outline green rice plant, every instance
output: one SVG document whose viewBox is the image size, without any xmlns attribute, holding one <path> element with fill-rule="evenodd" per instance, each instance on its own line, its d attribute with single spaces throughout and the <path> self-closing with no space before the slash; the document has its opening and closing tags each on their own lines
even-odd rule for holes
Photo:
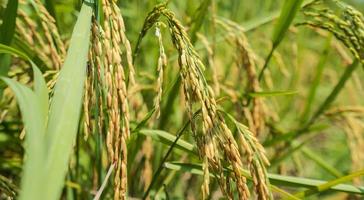
<svg viewBox="0 0 364 200">
<path fill-rule="evenodd" d="M 67 200 L 86 199 L 260 199 L 360 199 L 364 196 L 363 181 L 363 153 L 364 107 L 362 99 L 364 74 L 359 69 L 363 62 L 363 2 L 352 0 L 308 0 L 304 1 L 242 0 L 223 1 L 211 0 L 192 1 L 102 0 L 89 1 L 17 0 L 0 0 L 0 199 L 63 199 Z"/>
<path fill-rule="evenodd" d="M 56 199 L 60 196 L 63 183 L 73 142 L 76 134 L 82 99 L 83 81 L 85 77 L 86 58 L 88 47 L 88 37 L 90 33 L 90 26 L 92 9 L 88 6 L 84 5 L 81 11 L 78 22 L 75 26 L 75 34 L 71 41 L 72 44 L 69 50 L 64 66 L 60 72 L 55 88 L 54 94 L 51 103 L 49 103 L 48 92 L 45 81 L 42 77 L 41 73 L 34 63 L 26 56 L 14 50 L 9 49 L 14 53 L 31 63 L 34 74 L 34 91 L 19 83 L 11 79 L 2 77 L 2 80 L 10 86 L 16 95 L 22 113 L 26 131 L 27 150 L 21 189 L 20 199 Z M 74 69 L 74 65 L 79 67 Z"/>
</svg>

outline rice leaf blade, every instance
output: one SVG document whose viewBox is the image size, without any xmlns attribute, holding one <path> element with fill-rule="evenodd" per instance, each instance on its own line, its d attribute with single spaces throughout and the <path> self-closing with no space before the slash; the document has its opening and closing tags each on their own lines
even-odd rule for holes
<svg viewBox="0 0 364 200">
<path fill-rule="evenodd" d="M 1 78 L 13 91 L 16 97 L 22 114 L 22 118 L 25 126 L 26 134 L 26 152 L 27 158 L 23 169 L 24 173 L 22 179 L 21 186 L 20 199 L 42 199 L 42 188 L 41 184 L 33 184 L 36 183 L 41 183 L 43 179 L 43 173 L 42 169 L 44 158 L 44 135 L 45 127 L 44 129 L 45 120 L 42 115 L 39 102 L 37 97 L 35 93 L 25 86 L 9 78 L 1 77 Z"/>
<path fill-rule="evenodd" d="M 277 47 L 284 37 L 284 36 L 292 22 L 301 5 L 303 1 L 304 0 L 285 0 L 285 1 L 281 10 L 281 12 L 276 25 L 275 25 L 272 38 L 273 46 L 273 50 Z"/>
<path fill-rule="evenodd" d="M 316 188 L 323 184 L 328 183 L 327 181 L 297 177 L 288 176 L 273 174 L 268 174 L 268 177 L 272 185 L 277 185 L 291 187 Z M 164 164 L 165 168 L 173 170 L 180 170 L 188 172 L 194 174 L 199 175 L 203 174 L 202 170 L 202 166 L 199 164 L 180 163 L 176 162 L 169 162 Z M 327 190 L 357 194 L 364 195 L 364 188 L 346 184 L 338 184 L 333 186 L 329 186 Z M 242 174 L 249 174 L 248 170 L 242 169 Z M 226 167 L 225 170 L 229 170 Z"/>
<path fill-rule="evenodd" d="M 60 72 L 55 88 L 53 99 L 51 104 L 48 124 L 46 138 L 48 153 L 46 165 L 46 173 L 49 175 L 47 181 L 49 182 L 47 190 L 44 191 L 45 195 L 45 199 L 55 199 L 59 198 L 67 169 L 69 157 L 72 150 L 72 145 L 76 137 L 77 130 L 83 94 L 84 81 L 86 76 L 86 68 L 90 34 L 92 10 L 91 5 L 84 3 L 82 7 L 72 35 L 69 49 L 63 67 Z"/>
<path fill-rule="evenodd" d="M 18 1 L 19 0 L 9 0 L 7 3 L 7 4 L 3 17 L 3 22 L 0 28 L 0 43 L 6 44 L 7 45 L 11 44 L 11 42 L 15 32 L 15 22 L 17 17 Z"/>
</svg>

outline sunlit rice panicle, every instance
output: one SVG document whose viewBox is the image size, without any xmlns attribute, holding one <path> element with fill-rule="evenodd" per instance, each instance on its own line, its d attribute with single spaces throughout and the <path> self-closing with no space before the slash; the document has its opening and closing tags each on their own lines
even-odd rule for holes
<svg viewBox="0 0 364 200">
<path fill-rule="evenodd" d="M 205 67 L 191 43 L 184 28 L 171 11 L 167 10 L 164 4 L 160 4 L 150 13 L 146 19 L 138 41 L 137 50 L 141 40 L 147 32 L 158 20 L 161 15 L 165 16 L 171 33 L 172 41 L 179 54 L 178 62 L 180 67 L 180 72 L 185 99 L 187 111 L 191 121 L 191 127 L 196 140 L 199 154 L 203 162 L 203 174 L 202 197 L 205 200 L 209 195 L 209 187 L 210 169 L 216 176 L 221 189 L 229 199 L 233 199 L 229 184 L 229 179 L 223 175 L 222 162 L 226 162 L 231 165 L 233 172 L 232 180 L 236 183 L 236 189 L 240 199 L 248 199 L 250 195 L 246 182 L 246 178 L 242 175 L 240 170 L 243 166 L 239 147 L 234 138 L 232 133 L 228 127 L 222 114 L 218 111 L 216 101 L 212 90 L 205 79 L 203 72 Z M 264 164 L 260 165 L 256 164 L 251 164 L 257 172 L 251 175 L 256 178 L 255 186 L 263 189 L 256 188 L 261 199 L 269 199 L 269 191 L 264 189 L 267 187 L 267 179 L 262 175 L 264 170 L 257 167 L 258 166 L 265 168 Z M 194 111 L 192 105 L 195 104 L 194 99 L 201 107 L 201 131 L 199 131 L 195 125 L 193 115 Z M 247 145 L 254 145 L 259 144 L 257 140 L 249 139 L 254 142 L 247 143 Z M 250 147 L 250 149 L 255 148 L 262 150 L 263 147 Z M 264 155 L 264 151 L 260 154 L 253 154 L 256 156 Z M 252 139 L 255 136 L 251 135 Z"/>
<path fill-rule="evenodd" d="M 20 37 L 24 38 L 25 42 L 34 47 L 34 50 L 39 57 L 50 65 L 52 63 L 51 59 L 47 56 L 48 50 L 49 49 L 45 48 L 47 46 L 43 38 L 38 31 L 36 22 L 31 18 L 28 15 L 28 14 L 21 9 L 18 9 L 18 17 L 16 21 L 16 30 Z"/>
<path fill-rule="evenodd" d="M 97 122 L 94 127 L 97 127 L 98 132 L 103 133 L 106 129 L 106 144 L 109 160 L 115 166 L 114 181 L 114 199 L 127 199 L 127 153 L 126 142 L 130 134 L 127 81 L 123 64 L 123 46 L 127 55 L 125 58 L 129 67 L 129 79 L 131 86 L 135 84 L 134 75 L 134 68 L 132 64 L 132 60 L 130 44 L 126 37 L 124 23 L 119 9 L 114 0 L 102 0 L 102 7 L 104 15 L 102 24 L 98 24 L 98 22 L 94 21 L 92 31 L 93 37 L 90 55 L 91 64 L 90 65 L 91 69 L 89 74 L 90 78 L 86 87 L 92 86 L 92 90 L 88 92 L 88 97 L 84 100 L 92 100 L 93 107 L 97 107 L 99 111 L 98 116 L 94 117 Z M 85 127 L 93 124 L 87 120 L 91 117 L 85 113 Z M 90 112 L 89 108 L 84 110 Z M 98 97 L 94 94 L 98 92 Z"/>
<path fill-rule="evenodd" d="M 163 41 L 159 23 L 156 23 L 156 30 L 155 34 L 158 40 L 159 48 L 159 55 L 157 67 L 157 79 L 156 90 L 157 94 L 154 100 L 154 105 L 156 116 L 156 118 L 159 118 L 160 114 L 160 106 L 163 90 L 163 77 L 164 73 L 163 72 L 167 65 L 167 59 L 163 45 Z"/>
<path fill-rule="evenodd" d="M 19 14 L 19 16 L 21 16 L 24 20 L 24 21 L 22 20 L 17 20 L 16 23 L 16 27 L 19 33 L 25 40 L 25 41 L 31 45 L 34 45 L 34 40 L 32 36 L 32 32 L 27 30 L 26 31 L 25 24 L 26 20 L 24 19 L 27 19 L 27 17 L 23 15 Z M 29 24 L 28 25 L 30 28 Z M 32 30 L 31 28 L 30 30 Z"/>
<path fill-rule="evenodd" d="M 55 66 L 53 67 L 56 69 L 60 69 L 61 66 L 63 62 L 66 52 L 63 41 L 61 39 L 58 29 L 55 24 L 55 19 L 49 14 L 47 10 L 44 6 L 39 0 L 35 0 L 33 6 L 35 6 L 35 9 L 39 16 L 40 20 L 41 26 L 43 30 L 49 46 L 50 54 Z"/>
<path fill-rule="evenodd" d="M 92 90 L 91 85 L 92 84 L 90 75 L 88 76 L 85 81 L 85 88 L 83 104 L 84 116 L 84 138 L 86 141 L 89 135 L 91 131 L 92 133 L 91 123 L 90 110 L 90 106 L 92 103 L 92 98 L 91 94 Z M 90 55 L 89 57 L 91 57 Z"/>
<path fill-rule="evenodd" d="M 87 131 L 94 132 L 97 130 L 102 135 L 106 130 L 106 145 L 109 161 L 115 165 L 114 182 L 114 199 L 126 199 L 127 183 L 127 156 L 126 141 L 130 133 L 126 79 L 124 72 L 124 68 L 122 64 L 122 51 L 120 47 L 119 32 L 119 27 L 111 22 L 116 18 L 115 13 L 111 7 L 112 2 L 108 1 L 103 1 L 104 19 L 103 28 L 95 19 L 92 28 L 92 39 L 90 53 L 90 63 L 88 83 L 86 84 L 86 88 L 93 88 L 87 92 L 88 97 L 84 100 L 91 100 L 90 103 L 84 103 L 84 106 L 92 107 L 98 110 L 98 115 L 90 119 L 86 112 L 91 110 L 85 108 L 85 126 L 91 126 Z M 94 126 L 91 121 L 95 121 Z M 88 132 L 85 132 L 85 136 L 87 136 Z"/>
<path fill-rule="evenodd" d="M 354 57 L 364 63 L 364 18 L 362 13 L 358 11 L 354 8 L 340 1 L 332 0 L 338 6 L 340 10 L 340 14 L 337 14 L 337 12 L 327 7 L 323 7 L 324 2 L 322 0 L 318 0 L 311 4 L 309 4 L 303 9 L 303 13 L 309 18 L 309 20 L 296 25 L 305 25 L 326 30 L 330 32 L 350 50 Z"/>
<path fill-rule="evenodd" d="M 270 199 L 270 192 L 268 186 L 268 180 L 267 173 L 265 167 L 269 165 L 269 161 L 266 157 L 264 148 L 259 142 L 252 132 L 244 125 L 236 121 L 235 120 L 235 124 L 239 134 L 238 135 L 239 139 L 238 140 L 238 144 L 244 147 L 242 154 L 246 156 L 247 162 L 249 165 L 249 169 L 253 179 L 254 187 L 258 196 L 258 199 Z"/>
<path fill-rule="evenodd" d="M 44 6 L 39 0 L 33 1 L 22 1 L 18 2 L 22 5 L 18 10 L 17 26 L 17 31 L 20 36 L 25 39 L 25 42 L 32 46 L 37 54 L 48 66 L 50 68 L 59 70 L 63 62 L 66 52 L 64 42 L 62 41 L 53 17 L 49 14 L 47 10 Z M 38 16 L 38 20 L 35 20 L 30 17 L 33 12 L 29 12 L 28 8 L 32 8 L 31 10 Z"/>
<path fill-rule="evenodd" d="M 136 84 L 135 79 L 135 71 L 133 63 L 132 55 L 132 51 L 131 47 L 130 42 L 126 36 L 125 31 L 125 26 L 121 11 L 117 5 L 117 1 L 115 0 L 109 0 L 110 4 L 110 11 L 112 14 L 112 21 L 109 21 L 111 26 L 115 31 L 115 39 L 118 43 L 122 43 L 125 50 L 126 56 L 126 60 L 128 65 L 129 71 L 129 81 L 131 85 L 130 86 L 134 88 Z"/>
</svg>

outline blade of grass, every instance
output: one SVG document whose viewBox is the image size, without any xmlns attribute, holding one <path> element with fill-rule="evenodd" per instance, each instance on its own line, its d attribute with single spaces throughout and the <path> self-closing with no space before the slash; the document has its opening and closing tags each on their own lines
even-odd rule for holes
<svg viewBox="0 0 364 200">
<path fill-rule="evenodd" d="M 311 188 L 316 188 L 321 185 L 327 183 L 327 181 L 297 177 L 279 175 L 275 174 L 268 174 L 268 177 L 272 185 L 277 185 L 298 188 L 296 187 Z M 203 174 L 202 170 L 202 166 L 199 164 L 180 163 L 172 162 L 168 162 L 164 164 L 165 168 L 173 170 L 180 170 L 194 174 L 199 175 Z M 351 185 L 345 184 L 338 184 L 331 186 L 326 186 L 328 191 L 335 191 L 355 194 L 364 195 L 364 187 L 356 187 Z M 244 176 L 248 176 L 250 171 L 243 169 L 241 171 Z M 228 171 L 229 169 L 224 168 Z M 212 178 L 214 176 L 211 174 Z"/>
<path fill-rule="evenodd" d="M 274 91 L 268 92 L 262 91 L 264 92 L 251 92 L 247 93 L 248 96 L 253 97 L 272 97 L 279 96 L 294 95 L 298 93 L 297 91 Z"/>
<path fill-rule="evenodd" d="M 19 50 L 9 46 L 5 44 L 1 44 L 0 42 L 0 53 L 4 53 L 13 55 L 21 57 L 23 59 L 28 60 L 26 61 L 31 61 L 31 59 L 23 52 Z"/>
<path fill-rule="evenodd" d="M 306 198 L 315 194 L 321 193 L 328 190 L 333 187 L 349 181 L 357 177 L 363 176 L 364 174 L 364 170 L 361 170 L 350 174 L 331 181 L 326 182 L 319 185 L 314 188 L 304 191 L 298 193 L 294 196 L 301 198 Z M 364 192 L 364 188 L 360 188 L 361 192 Z"/>
<path fill-rule="evenodd" d="M 26 54 L 21 51 L 9 46 L 2 44 L 0 44 L 0 55 L 1 53 L 10 54 L 16 56 L 18 56 L 23 59 L 27 61 L 31 64 L 33 70 L 34 76 L 34 91 L 37 97 L 37 99 L 40 103 L 41 107 L 40 106 L 42 117 L 43 115 L 42 120 L 45 121 L 47 119 L 48 115 L 49 100 L 48 99 L 48 87 L 47 89 L 46 83 L 39 69 L 34 63 Z M 44 123 L 45 127 L 46 123 Z"/>
<path fill-rule="evenodd" d="M 2 18 L 3 23 L 0 27 L 0 43 L 7 45 L 10 45 L 12 41 L 15 31 L 15 25 L 17 14 L 18 4 L 18 0 L 10 0 L 12 1 L 8 1 L 4 12 Z M 11 60 L 10 56 L 8 55 L 0 55 L 0 76 L 5 76 L 7 75 L 10 68 Z M 2 97 L 5 86 L 3 83 L 0 83 L 0 100 Z"/>
<path fill-rule="evenodd" d="M 301 150 L 302 153 L 308 158 L 312 160 L 318 165 L 322 168 L 324 169 L 331 174 L 336 177 L 341 177 L 342 175 L 342 173 L 332 166 L 328 164 L 327 163 L 327 162 L 317 155 L 311 150 L 305 147 L 302 147 Z"/>
<path fill-rule="evenodd" d="M 146 136 L 150 136 L 153 140 L 169 145 L 172 145 L 174 142 L 176 138 L 175 135 L 173 135 L 165 131 L 161 130 L 159 130 L 143 129 L 138 132 Z M 183 140 L 178 140 L 176 144 L 175 143 L 175 147 L 179 149 L 192 154 L 196 154 L 196 150 L 193 145 Z"/>
<path fill-rule="evenodd" d="M 258 76 L 259 82 L 262 79 L 264 72 L 268 66 L 268 64 L 275 50 L 281 42 L 283 39 L 296 14 L 300 8 L 302 3 L 303 3 L 303 0 L 285 0 L 284 4 L 283 4 L 279 18 L 275 26 L 273 31 L 272 42 L 273 44 L 271 49 L 266 59 L 263 67 Z"/>
<path fill-rule="evenodd" d="M 15 25 L 17 14 L 18 4 L 18 0 L 9 0 L 7 3 L 7 4 L 3 17 L 3 22 L 1 26 L 0 27 L 0 43 L 7 44 L 5 45 L 10 45 L 13 37 L 15 33 Z"/>
<path fill-rule="evenodd" d="M 94 198 L 92 199 L 95 200 L 99 200 L 101 196 L 101 195 L 105 188 L 107 184 L 109 178 L 111 174 L 114 169 L 114 164 L 112 164 L 109 169 L 103 182 L 101 186 L 97 192 Z"/>
<path fill-rule="evenodd" d="M 41 111 L 41 106 L 37 96 L 32 90 L 21 84 L 11 79 L 0 77 L 14 92 L 18 102 L 22 115 L 22 117 L 27 135 L 25 140 L 26 144 L 26 152 L 27 158 L 24 165 L 23 170 L 23 174 L 21 182 L 21 190 L 19 199 L 42 199 L 43 186 L 39 183 L 43 183 L 43 173 L 39 173 L 39 169 L 42 169 L 44 162 L 45 157 L 44 144 L 45 123 L 46 123 Z M 40 184 L 33 184 L 38 183 Z"/>
<path fill-rule="evenodd" d="M 50 107 L 50 112 L 46 138 L 48 154 L 45 169 L 48 177 L 47 182 L 49 182 L 47 189 L 43 191 L 45 198 L 50 200 L 54 199 L 58 199 L 61 193 L 64 179 L 67 169 L 69 157 L 72 150 L 72 145 L 76 137 L 77 130 L 83 96 L 84 82 L 86 75 L 87 58 L 89 45 L 92 11 L 92 6 L 87 2 L 83 4 L 71 38 L 70 45 L 65 61 L 56 83 L 52 103 Z"/>
<path fill-rule="evenodd" d="M 289 193 L 284 190 L 280 189 L 280 188 L 273 185 L 270 185 L 270 187 L 272 190 L 273 191 L 278 193 L 284 196 L 285 197 L 287 198 L 285 199 L 292 200 L 300 200 L 300 198 L 296 197 L 293 195 Z"/>
</svg>

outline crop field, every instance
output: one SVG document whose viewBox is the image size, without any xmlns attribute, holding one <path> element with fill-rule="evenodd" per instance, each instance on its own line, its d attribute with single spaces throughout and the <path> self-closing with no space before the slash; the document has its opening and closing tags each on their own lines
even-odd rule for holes
<svg viewBox="0 0 364 200">
<path fill-rule="evenodd" d="M 147 200 L 151 199 L 180 200 L 218 199 L 261 200 L 361 200 L 364 196 L 364 0 L 88 0 L 0 0 L 0 200 L 109 200 Z"/>
</svg>

